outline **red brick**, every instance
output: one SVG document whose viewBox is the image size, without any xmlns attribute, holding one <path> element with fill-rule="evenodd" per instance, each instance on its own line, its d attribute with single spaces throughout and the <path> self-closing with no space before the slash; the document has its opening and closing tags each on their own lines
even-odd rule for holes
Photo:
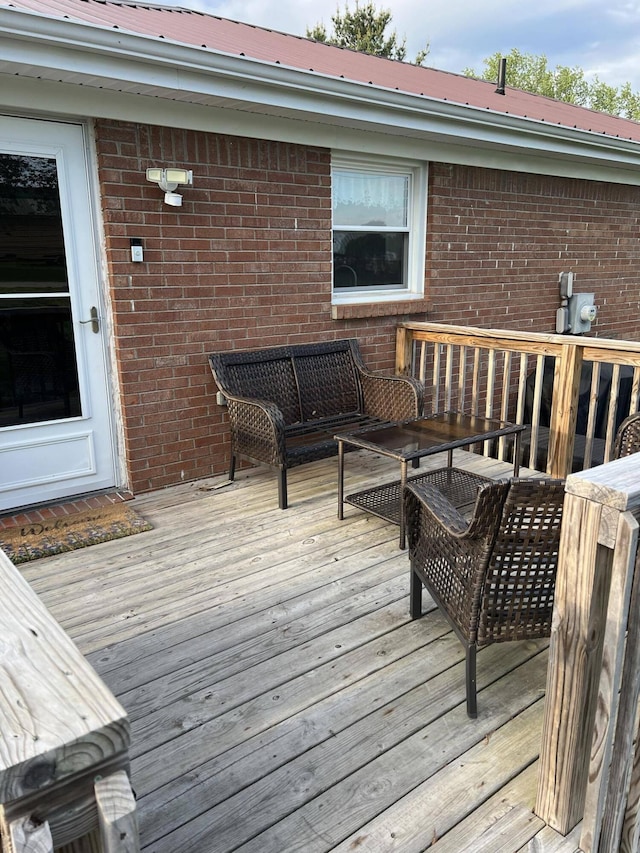
<svg viewBox="0 0 640 853">
<path fill-rule="evenodd" d="M 396 321 L 407 318 L 436 321 L 553 331 L 558 303 L 557 273 L 567 268 L 575 271 L 577 291 L 594 291 L 600 311 L 595 330 L 600 334 L 637 339 L 636 319 L 640 306 L 640 260 L 636 249 L 640 195 L 638 188 L 434 163 L 430 165 L 425 299 L 402 303 L 338 306 L 331 317 L 331 238 L 330 151 L 298 145 L 102 120 L 96 123 L 96 142 L 103 201 L 105 241 L 119 367 L 126 458 L 132 489 L 142 491 L 227 470 L 228 428 L 225 413 L 215 405 L 215 387 L 205 357 L 209 351 L 354 336 L 360 339 L 366 362 L 375 370 L 393 368 Z M 194 186 L 183 188 L 184 207 L 172 211 L 164 205 L 161 192 L 144 181 L 145 167 L 175 162 L 194 170 Z M 143 237 L 146 263 L 132 265 L 129 255 L 129 238 Z"/>
</svg>

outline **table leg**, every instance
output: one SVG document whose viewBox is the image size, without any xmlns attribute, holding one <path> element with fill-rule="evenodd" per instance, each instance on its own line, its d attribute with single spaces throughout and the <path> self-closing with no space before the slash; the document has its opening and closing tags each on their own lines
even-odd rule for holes
<svg viewBox="0 0 640 853">
<path fill-rule="evenodd" d="M 343 521 L 343 492 L 344 470 L 344 445 L 342 441 L 338 440 L 338 519 Z"/>
<path fill-rule="evenodd" d="M 514 455 L 514 459 L 513 476 L 517 477 L 519 473 L 520 456 L 521 436 L 521 432 L 517 432 L 515 438 Z"/>
<path fill-rule="evenodd" d="M 400 502 L 399 511 L 399 524 L 400 528 L 399 545 L 400 549 L 404 550 L 406 547 L 405 520 L 404 513 L 404 490 L 407 480 L 407 464 L 406 460 L 401 460 L 401 475 L 399 497 Z"/>
<path fill-rule="evenodd" d="M 453 467 L 453 451 L 454 450 L 450 449 L 447 452 L 447 464 L 449 468 Z"/>
</svg>

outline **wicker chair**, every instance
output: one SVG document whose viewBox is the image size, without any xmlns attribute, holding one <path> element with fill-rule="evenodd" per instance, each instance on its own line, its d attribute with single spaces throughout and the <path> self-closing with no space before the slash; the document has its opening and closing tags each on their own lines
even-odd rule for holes
<svg viewBox="0 0 640 853">
<path fill-rule="evenodd" d="M 614 447 L 613 458 L 616 459 L 627 456 L 636 452 L 640 451 L 640 413 L 635 413 L 626 418 L 620 425 L 617 432 Z"/>
<path fill-rule="evenodd" d="M 470 520 L 454 507 L 442 490 L 422 483 L 408 484 L 404 493 L 411 570 L 410 609 L 412 619 L 420 617 L 423 584 L 451 624 L 466 649 L 467 712 L 470 717 L 477 717 L 476 678 L 476 649 L 498 642 L 550 636 L 564 489 L 562 480 L 535 480 L 514 478 L 505 481 L 488 481 L 479 488 Z"/>
</svg>

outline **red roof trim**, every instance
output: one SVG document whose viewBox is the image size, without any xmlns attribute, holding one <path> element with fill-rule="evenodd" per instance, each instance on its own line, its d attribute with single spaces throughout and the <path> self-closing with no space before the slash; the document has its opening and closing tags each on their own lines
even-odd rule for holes
<svg viewBox="0 0 640 853">
<path fill-rule="evenodd" d="M 496 93 L 496 83 L 476 80 L 452 73 L 373 56 L 256 26 L 226 19 L 186 8 L 121 0 L 0 0 L 0 6 L 29 11 L 53 18 L 73 19 L 89 24 L 116 29 L 303 70 L 308 70 L 330 78 L 342 79 L 450 103 L 478 108 L 499 114 L 531 119 L 555 126 L 587 131 L 612 137 L 640 142 L 640 124 L 507 87 L 504 95 Z"/>
</svg>

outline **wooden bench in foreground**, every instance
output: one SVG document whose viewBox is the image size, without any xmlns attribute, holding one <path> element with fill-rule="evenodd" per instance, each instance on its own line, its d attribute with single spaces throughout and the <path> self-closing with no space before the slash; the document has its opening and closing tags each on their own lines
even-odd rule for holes
<svg viewBox="0 0 640 853">
<path fill-rule="evenodd" d="M 114 853 L 136 853 L 139 847 L 135 802 L 128 777 L 130 730 L 127 714 L 2 550 L 0 550 L 0 573 L 2 593 L 0 599 L 0 833 L 3 853 L 48 853 L 61 846 L 70 845 L 92 832 L 91 849 Z"/>
</svg>

